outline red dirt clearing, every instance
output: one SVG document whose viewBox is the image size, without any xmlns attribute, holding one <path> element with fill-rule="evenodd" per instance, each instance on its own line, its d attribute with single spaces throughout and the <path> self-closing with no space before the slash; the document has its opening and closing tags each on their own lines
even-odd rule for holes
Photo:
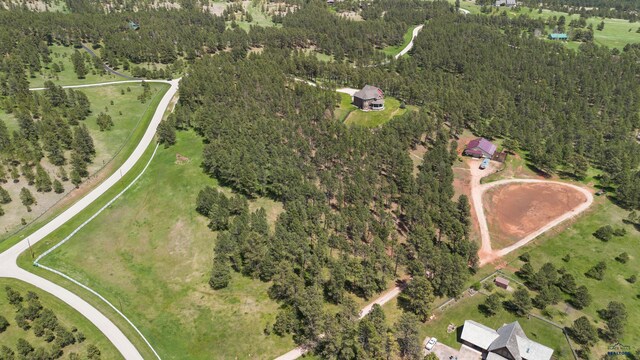
<svg viewBox="0 0 640 360">
<path fill-rule="evenodd" d="M 521 184 L 509 184 L 490 189 L 483 195 L 484 207 L 492 242 L 493 250 L 501 249 L 512 244 L 586 201 L 585 195 L 570 187 L 557 184 L 531 183 L 523 183 Z"/>
</svg>

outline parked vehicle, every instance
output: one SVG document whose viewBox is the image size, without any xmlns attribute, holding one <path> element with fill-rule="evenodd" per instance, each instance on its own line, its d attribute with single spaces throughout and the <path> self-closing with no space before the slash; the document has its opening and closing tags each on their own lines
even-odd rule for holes
<svg viewBox="0 0 640 360">
<path fill-rule="evenodd" d="M 480 165 L 480 167 L 479 168 L 483 170 L 487 168 L 489 164 L 489 158 L 485 158 Z"/>
<path fill-rule="evenodd" d="M 437 338 L 433 337 L 427 342 L 427 343 L 425 347 L 427 351 L 428 350 L 432 350 L 434 346 L 435 346 L 437 342 Z"/>
</svg>

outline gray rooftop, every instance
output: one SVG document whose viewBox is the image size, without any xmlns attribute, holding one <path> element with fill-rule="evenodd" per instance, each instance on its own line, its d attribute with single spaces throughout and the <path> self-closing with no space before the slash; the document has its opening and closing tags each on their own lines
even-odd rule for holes
<svg viewBox="0 0 640 360">
<path fill-rule="evenodd" d="M 468 342 L 488 352 L 485 360 L 550 360 L 554 350 L 529 339 L 528 339 L 520 325 L 517 321 L 502 326 L 496 331 L 484 325 L 471 320 L 466 320 L 461 335 L 461 340 Z"/>
<path fill-rule="evenodd" d="M 364 100 L 379 99 L 383 98 L 383 94 L 382 90 L 374 86 L 369 85 L 365 85 L 365 87 L 354 94 L 354 97 L 356 97 Z"/>
</svg>

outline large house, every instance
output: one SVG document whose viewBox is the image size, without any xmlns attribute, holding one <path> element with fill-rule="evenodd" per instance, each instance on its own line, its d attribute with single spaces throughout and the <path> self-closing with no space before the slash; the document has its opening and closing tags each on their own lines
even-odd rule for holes
<svg viewBox="0 0 640 360">
<path fill-rule="evenodd" d="M 363 110 L 384 110 L 384 94 L 382 90 L 374 86 L 366 85 L 364 88 L 356 92 L 353 96 L 353 104 Z"/>
<path fill-rule="evenodd" d="M 491 159 L 496 151 L 497 148 L 495 144 L 484 138 L 478 138 L 469 142 L 466 147 L 464 151 L 465 155 L 474 157 L 479 158 L 483 157 Z"/>
<path fill-rule="evenodd" d="M 504 325 L 497 330 L 492 329 L 480 323 L 470 320 L 466 320 L 464 324 L 460 338 L 464 344 L 481 352 L 483 359 L 490 360 L 550 360 L 553 353 L 552 349 L 529 339 L 517 321 Z"/>
<path fill-rule="evenodd" d="M 502 6 L 513 7 L 517 6 L 517 0 L 496 0 L 495 5 L 497 7 Z"/>
</svg>

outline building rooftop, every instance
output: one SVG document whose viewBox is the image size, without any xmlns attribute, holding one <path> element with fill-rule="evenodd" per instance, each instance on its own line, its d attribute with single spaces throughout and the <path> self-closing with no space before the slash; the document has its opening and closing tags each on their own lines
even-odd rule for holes
<svg viewBox="0 0 640 360">
<path fill-rule="evenodd" d="M 354 94 L 354 98 L 355 97 L 365 100 L 375 99 L 379 99 L 383 98 L 384 94 L 381 89 L 378 88 L 374 86 L 369 85 L 365 85 L 365 87 Z"/>
<path fill-rule="evenodd" d="M 466 148 L 467 150 L 471 150 L 475 148 L 478 148 L 491 156 L 494 154 L 497 148 L 495 144 L 492 143 L 488 140 L 484 138 L 478 138 L 473 140 L 468 143 Z"/>
<path fill-rule="evenodd" d="M 517 321 L 504 325 L 497 330 L 494 330 L 484 325 L 471 320 L 466 320 L 460 338 L 462 340 L 472 344 L 488 352 L 485 360 L 550 360 L 553 353 L 552 349 L 529 339 L 528 339 L 520 325 Z"/>
</svg>

